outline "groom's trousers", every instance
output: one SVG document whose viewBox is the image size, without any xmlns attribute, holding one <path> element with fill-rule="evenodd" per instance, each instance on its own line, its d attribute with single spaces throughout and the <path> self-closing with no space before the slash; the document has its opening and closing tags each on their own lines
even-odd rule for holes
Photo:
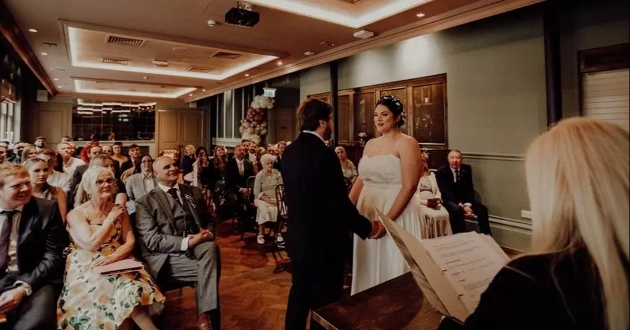
<svg viewBox="0 0 630 330">
<path fill-rule="evenodd" d="M 344 279 L 344 259 L 340 258 L 336 263 L 323 266 L 308 265 L 304 263 L 291 262 L 292 276 L 292 286 L 290 290 L 286 315 L 285 330 L 302 330 L 306 329 L 308 313 L 322 307 L 339 300 L 342 295 Z M 311 321 L 311 330 L 322 329 L 324 328 Z"/>
</svg>

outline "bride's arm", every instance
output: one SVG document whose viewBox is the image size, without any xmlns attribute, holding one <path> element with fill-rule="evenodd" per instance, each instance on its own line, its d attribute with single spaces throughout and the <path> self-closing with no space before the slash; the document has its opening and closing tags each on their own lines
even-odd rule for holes
<svg viewBox="0 0 630 330">
<path fill-rule="evenodd" d="M 402 186 L 387 214 L 390 219 L 396 220 L 398 216 L 402 213 L 415 193 L 419 182 L 422 163 L 421 153 L 417 142 L 413 137 L 403 136 L 403 140 L 399 145 L 399 153 L 402 171 Z"/>
<path fill-rule="evenodd" d="M 349 196 L 350 199 L 352 203 L 356 206 L 358 199 L 359 196 L 363 187 L 362 178 L 358 177 L 352 186 Z"/>
</svg>

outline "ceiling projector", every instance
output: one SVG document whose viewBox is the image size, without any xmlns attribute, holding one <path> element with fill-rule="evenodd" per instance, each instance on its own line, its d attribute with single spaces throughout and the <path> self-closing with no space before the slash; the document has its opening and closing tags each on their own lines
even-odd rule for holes
<svg viewBox="0 0 630 330">
<path fill-rule="evenodd" d="M 242 2 L 238 2 L 236 7 L 229 10 L 225 15 L 225 22 L 228 24 L 244 27 L 248 27 L 250 28 L 257 24 L 260 20 L 260 16 L 258 12 L 254 12 L 251 5 L 247 3 Z"/>
</svg>

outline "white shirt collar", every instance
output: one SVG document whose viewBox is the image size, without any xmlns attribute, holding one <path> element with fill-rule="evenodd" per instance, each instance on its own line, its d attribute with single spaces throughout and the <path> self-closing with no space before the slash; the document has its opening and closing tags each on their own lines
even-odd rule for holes
<svg viewBox="0 0 630 330">
<path fill-rule="evenodd" d="M 181 190 L 179 189 L 179 185 L 177 182 L 173 187 L 169 187 L 164 185 L 160 183 L 158 183 L 159 188 L 165 192 L 165 193 L 168 192 L 169 189 L 173 188 L 177 190 L 177 191 Z"/>
<path fill-rule="evenodd" d="M 4 211 L 19 211 L 21 213 L 23 211 L 24 205 L 22 205 L 12 210 L 7 210 L 1 207 L 0 208 L 0 213 Z"/>
<path fill-rule="evenodd" d="M 305 130 L 301 132 L 312 134 L 316 136 L 325 143 L 325 141 L 323 137 L 318 133 L 314 131 Z"/>
</svg>

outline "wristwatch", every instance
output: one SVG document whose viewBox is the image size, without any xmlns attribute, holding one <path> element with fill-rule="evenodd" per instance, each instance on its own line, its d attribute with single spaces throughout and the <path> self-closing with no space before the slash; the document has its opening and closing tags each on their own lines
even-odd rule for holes
<svg viewBox="0 0 630 330">
<path fill-rule="evenodd" d="M 32 290 L 31 286 L 26 283 L 22 282 L 17 282 L 15 285 L 16 288 L 20 288 L 23 289 L 26 296 L 30 296 L 32 294 Z"/>
</svg>

